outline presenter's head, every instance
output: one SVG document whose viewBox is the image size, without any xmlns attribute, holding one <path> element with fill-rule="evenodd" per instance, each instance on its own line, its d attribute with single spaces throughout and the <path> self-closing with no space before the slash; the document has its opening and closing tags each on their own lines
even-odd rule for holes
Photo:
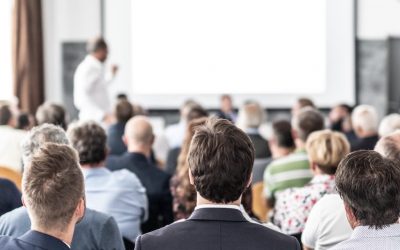
<svg viewBox="0 0 400 250">
<path fill-rule="evenodd" d="M 90 54 L 102 62 L 105 62 L 108 56 L 108 47 L 106 41 L 101 37 L 95 37 L 97 38 L 90 39 L 87 44 L 87 50 L 89 54 Z"/>
</svg>

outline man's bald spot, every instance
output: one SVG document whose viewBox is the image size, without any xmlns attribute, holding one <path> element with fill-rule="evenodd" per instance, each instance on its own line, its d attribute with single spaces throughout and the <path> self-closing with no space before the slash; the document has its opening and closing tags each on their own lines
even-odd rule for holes
<svg viewBox="0 0 400 250">
<path fill-rule="evenodd" d="M 151 125 L 147 117 L 143 116 L 135 116 L 128 121 L 125 127 L 125 136 L 129 142 L 137 144 L 147 145 L 151 145 L 153 142 L 154 135 L 153 134 L 153 130 Z"/>
<path fill-rule="evenodd" d="M 382 137 L 378 142 L 375 147 L 375 151 L 376 151 L 385 157 L 386 157 L 393 160 L 400 160 L 400 132 L 395 132 L 387 136 Z"/>
</svg>

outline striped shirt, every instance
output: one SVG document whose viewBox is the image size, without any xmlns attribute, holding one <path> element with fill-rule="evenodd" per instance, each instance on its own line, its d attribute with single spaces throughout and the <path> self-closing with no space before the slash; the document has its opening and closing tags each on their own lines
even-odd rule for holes
<svg viewBox="0 0 400 250">
<path fill-rule="evenodd" d="M 288 188 L 297 187 L 302 187 L 310 181 L 313 176 L 310 169 L 309 164 L 308 157 L 305 151 L 299 151 L 273 161 L 266 169 L 264 173 L 264 193 L 267 198 L 275 198 L 275 193 L 284 190 Z"/>
</svg>

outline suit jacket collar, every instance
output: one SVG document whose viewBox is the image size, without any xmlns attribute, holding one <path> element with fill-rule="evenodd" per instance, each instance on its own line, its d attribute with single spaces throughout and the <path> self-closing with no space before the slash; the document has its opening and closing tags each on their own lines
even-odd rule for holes
<svg viewBox="0 0 400 250">
<path fill-rule="evenodd" d="M 62 241 L 61 240 L 49 235 L 32 230 L 31 230 L 19 237 L 20 240 L 39 247 L 46 249 L 69 250 L 70 248 Z"/>
<path fill-rule="evenodd" d="M 223 208 L 199 208 L 201 209 L 196 209 L 188 219 L 189 220 L 196 220 L 217 221 L 222 221 L 241 222 L 247 222 L 247 221 L 240 210 L 239 209 Z"/>
</svg>

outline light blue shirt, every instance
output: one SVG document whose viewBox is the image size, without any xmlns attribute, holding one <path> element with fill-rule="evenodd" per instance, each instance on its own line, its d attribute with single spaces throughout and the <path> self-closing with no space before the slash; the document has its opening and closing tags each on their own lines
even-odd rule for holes
<svg viewBox="0 0 400 250">
<path fill-rule="evenodd" d="M 396 250 L 400 249 L 400 224 L 393 224 L 381 229 L 370 228 L 367 226 L 359 226 L 354 229 L 351 238 L 335 246 L 332 250 L 356 250 L 360 249 L 365 250 Z"/>
<path fill-rule="evenodd" d="M 123 236 L 135 243 L 135 238 L 141 234 L 140 227 L 141 223 L 147 220 L 148 212 L 148 203 L 145 189 L 135 174 L 127 170 L 121 170 L 112 172 L 104 167 L 99 168 L 83 169 L 85 181 L 87 207 L 110 215 L 114 217 Z"/>
</svg>

